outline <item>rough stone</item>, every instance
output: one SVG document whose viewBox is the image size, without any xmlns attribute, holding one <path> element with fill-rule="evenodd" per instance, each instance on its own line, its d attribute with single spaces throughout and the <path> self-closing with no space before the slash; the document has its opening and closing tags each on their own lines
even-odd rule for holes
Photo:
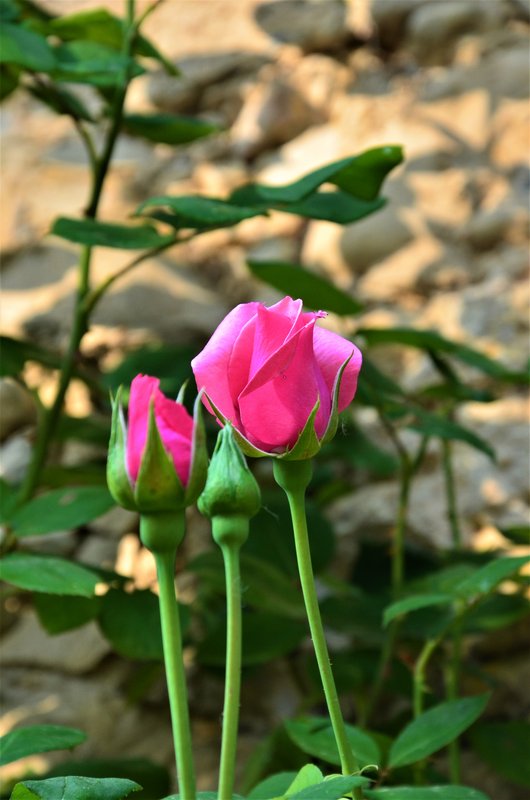
<svg viewBox="0 0 530 800">
<path fill-rule="evenodd" d="M 4 441 L 8 436 L 20 429 L 35 422 L 36 418 L 36 408 L 33 400 L 31 396 L 20 384 L 9 378 L 4 378 L 0 380 L 0 405 L 1 409 L 0 420 L 0 441 Z"/>
<path fill-rule="evenodd" d="M 232 149 L 235 154 L 246 159 L 255 157 L 259 153 L 272 147 L 280 145 L 298 136 L 301 132 L 314 123 L 321 121 L 318 114 L 295 88 L 280 78 L 269 80 L 265 78 L 261 82 L 252 87 L 231 130 Z"/>
<path fill-rule="evenodd" d="M 408 19 L 413 12 L 429 0 L 372 0 L 371 11 L 376 30 L 376 40 L 385 50 L 393 50 L 399 47 L 402 43 Z"/>
<path fill-rule="evenodd" d="M 505 14 L 502 3 L 492 0 L 447 0 L 443 3 L 431 2 L 420 5 L 408 19 L 407 30 L 407 42 L 421 64 L 449 64 L 454 54 L 455 44 L 459 37 L 468 34 L 494 30 L 503 24 Z"/>
<path fill-rule="evenodd" d="M 257 7 L 255 14 L 258 24 L 272 37 L 280 42 L 297 45 L 306 51 L 321 50 L 335 50 L 341 47 L 349 35 L 346 4 L 341 0 L 277 0 L 273 2 L 265 2 Z"/>
<path fill-rule="evenodd" d="M 18 625 L 3 638 L 3 662 L 5 666 L 30 666 L 72 674 L 81 674 L 95 668 L 111 650 L 109 643 L 104 639 L 95 623 L 89 623 L 81 628 L 54 636 L 49 636 L 43 629 L 33 611 L 28 611 L 21 619 Z"/>
<path fill-rule="evenodd" d="M 31 459 L 32 447 L 27 437 L 23 435 L 16 434 L 1 444 L 0 451 L 0 477 L 9 484 L 15 485 L 21 482 L 25 475 Z"/>
<path fill-rule="evenodd" d="M 494 164 L 503 169 L 512 171 L 519 170 L 523 172 L 526 180 L 528 167 L 527 162 L 530 122 L 530 109 L 527 102 L 512 100 L 504 100 L 498 109 L 493 120 L 492 129 L 491 157 Z"/>
</svg>

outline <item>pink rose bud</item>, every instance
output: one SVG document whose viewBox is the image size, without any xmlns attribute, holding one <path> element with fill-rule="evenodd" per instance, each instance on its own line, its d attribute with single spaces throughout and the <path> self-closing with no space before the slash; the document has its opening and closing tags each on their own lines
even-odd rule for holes
<svg viewBox="0 0 530 800">
<path fill-rule="evenodd" d="M 168 399 L 159 389 L 159 379 L 138 374 L 131 383 L 127 425 L 122 411 L 119 393 L 113 404 L 113 418 L 107 470 L 108 483 L 111 492 L 119 504 L 146 513 L 154 513 L 181 508 L 194 502 L 203 487 L 206 476 L 207 456 L 198 402 L 193 418 L 181 403 Z"/>
<path fill-rule="evenodd" d="M 296 459 L 311 458 L 336 432 L 338 413 L 348 406 L 355 394 L 362 357 L 357 347 L 339 335 L 316 326 L 317 320 L 325 316 L 324 312 L 302 312 L 302 301 L 286 297 L 269 308 L 257 302 L 239 305 L 223 320 L 203 350 L 191 363 L 199 389 L 204 391 L 206 407 L 222 422 L 230 421 L 238 433 L 240 444 L 246 453 L 254 456 L 273 455 Z"/>
</svg>

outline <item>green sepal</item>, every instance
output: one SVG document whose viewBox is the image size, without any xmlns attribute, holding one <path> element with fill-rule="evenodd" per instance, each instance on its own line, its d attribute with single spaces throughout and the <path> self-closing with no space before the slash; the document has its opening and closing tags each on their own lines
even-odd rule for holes
<svg viewBox="0 0 530 800">
<path fill-rule="evenodd" d="M 120 385 L 114 398 L 111 394 L 112 414 L 112 420 L 106 471 L 108 487 L 111 494 L 119 505 L 129 510 L 137 510 L 130 478 L 127 471 L 126 452 L 127 431 L 121 402 L 122 388 Z"/>
<path fill-rule="evenodd" d="M 135 486 L 134 495 L 136 506 L 141 514 L 154 514 L 162 512 L 179 510 L 185 507 L 185 490 L 178 476 L 172 459 L 165 450 L 157 425 L 154 410 L 154 401 L 150 400 L 147 437 Z"/>
<path fill-rule="evenodd" d="M 327 443 L 333 439 L 337 431 L 339 418 L 338 403 L 341 382 L 345 369 L 353 356 L 353 352 L 342 364 L 336 376 L 333 390 L 331 412 L 327 427 L 323 437 L 321 440 L 321 446 Z"/>
<path fill-rule="evenodd" d="M 318 398 L 311 412 L 302 431 L 293 447 L 284 453 L 274 456 L 280 460 L 303 460 L 310 459 L 320 451 L 321 443 L 316 435 L 315 426 L 315 421 L 318 410 L 320 406 L 320 401 Z"/>
<path fill-rule="evenodd" d="M 234 437 L 242 452 L 247 456 L 258 458 L 269 457 L 273 454 L 255 447 L 243 434 L 234 427 Z M 222 425 L 224 426 L 230 422 L 217 408 L 207 393 L 204 393 L 204 396 L 207 400 L 215 416 Z"/>
<path fill-rule="evenodd" d="M 201 513 L 210 518 L 223 517 L 241 517 L 248 520 L 258 513 L 261 506 L 261 495 L 259 487 L 248 466 L 234 435 L 234 428 L 228 421 L 218 434 L 215 450 L 209 466 L 205 488 L 199 499 L 198 507 Z"/>
<path fill-rule="evenodd" d="M 206 433 L 204 423 L 202 407 L 202 392 L 200 392 L 195 400 L 193 412 L 193 418 L 194 422 L 191 453 L 190 472 L 184 496 L 185 505 L 189 506 L 194 504 L 202 491 L 206 481 L 208 466 L 208 455 L 206 441 Z M 179 398 L 185 387 L 185 383 L 179 393 Z"/>
</svg>

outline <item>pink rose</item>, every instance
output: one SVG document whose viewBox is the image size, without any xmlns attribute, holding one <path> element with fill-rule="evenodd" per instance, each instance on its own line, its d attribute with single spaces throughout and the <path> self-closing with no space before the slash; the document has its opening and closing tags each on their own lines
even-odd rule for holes
<svg viewBox="0 0 530 800">
<path fill-rule="evenodd" d="M 314 433 L 318 440 L 317 447 L 333 433 L 337 414 L 351 402 L 355 394 L 362 357 L 355 345 L 338 335 L 315 325 L 317 319 L 324 317 L 326 313 L 302 312 L 302 301 L 286 297 L 269 308 L 257 302 L 239 305 L 223 320 L 203 350 L 191 363 L 199 390 L 204 390 L 206 407 L 222 421 L 229 420 L 247 444 L 247 453 L 257 448 L 263 454 L 283 454 L 293 448 L 318 403 L 314 423 Z M 333 403 L 336 395 L 336 409 Z"/>
<path fill-rule="evenodd" d="M 166 452 L 172 459 L 176 472 L 183 486 L 187 486 L 190 473 L 194 421 L 184 406 L 165 397 L 159 388 L 160 383 L 159 379 L 144 375 L 138 375 L 132 380 L 128 411 L 128 421 L 126 451 L 126 461 L 128 473 L 134 485 L 137 479 L 147 440 L 150 403 L 154 402 L 154 415 L 159 434 Z"/>
</svg>

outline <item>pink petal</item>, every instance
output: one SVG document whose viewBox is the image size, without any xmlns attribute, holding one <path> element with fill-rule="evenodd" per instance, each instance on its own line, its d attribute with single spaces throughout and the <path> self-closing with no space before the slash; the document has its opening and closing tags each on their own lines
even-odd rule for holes
<svg viewBox="0 0 530 800">
<path fill-rule="evenodd" d="M 254 302 L 245 304 L 241 304 L 231 311 L 220 324 L 204 348 L 191 362 L 192 367 L 199 390 L 204 389 L 211 398 L 220 412 L 228 419 L 236 422 L 236 413 L 230 389 L 228 374 L 228 368 L 231 354 L 236 340 L 244 325 L 256 315 L 259 303 Z M 207 402 L 204 404 L 211 410 Z"/>
<path fill-rule="evenodd" d="M 185 408 L 176 402 L 167 399 L 159 389 L 160 380 L 149 376 L 139 375 L 132 380 L 129 403 L 127 445 L 127 467 L 132 480 L 137 479 L 147 437 L 150 401 L 153 397 L 156 423 L 165 449 L 172 458 L 176 471 L 185 486 L 189 476 L 191 453 L 191 441 L 193 430 L 193 420 Z"/>
<path fill-rule="evenodd" d="M 293 445 L 303 429 L 319 395 L 318 367 L 313 356 L 313 319 L 305 327 L 273 354 L 244 389 L 239 399 L 240 414 L 244 433 L 251 443 L 268 452 L 280 452 Z M 318 420 L 319 436 L 324 432 L 327 422 L 324 411 Z"/>
<path fill-rule="evenodd" d="M 334 333 L 323 328 L 315 327 L 314 334 L 314 352 L 328 390 L 332 393 L 337 375 L 341 366 L 347 358 L 352 356 L 343 373 L 339 394 L 338 410 L 341 411 L 349 405 L 355 395 L 358 377 L 362 362 L 362 355 L 360 351 L 353 343 Z"/>
</svg>

